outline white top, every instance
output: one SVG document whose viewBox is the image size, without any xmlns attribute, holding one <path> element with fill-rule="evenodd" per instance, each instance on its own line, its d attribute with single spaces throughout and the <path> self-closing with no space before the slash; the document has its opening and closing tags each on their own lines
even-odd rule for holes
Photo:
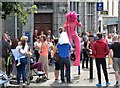
<svg viewBox="0 0 120 88">
<path fill-rule="evenodd" d="M 21 46 L 17 46 L 16 49 L 11 49 L 13 55 L 16 61 L 17 60 L 19 59 L 21 55 L 19 51 L 21 48 Z"/>
<path fill-rule="evenodd" d="M 29 51 L 29 47 L 27 43 L 26 42 L 24 49 L 25 52 L 28 52 Z"/>
<path fill-rule="evenodd" d="M 62 32 L 60 35 L 58 43 L 62 45 L 62 44 L 66 44 L 70 43 L 69 40 L 68 36 L 66 32 Z"/>
<path fill-rule="evenodd" d="M 34 42 L 34 46 L 38 46 L 38 42 L 36 42 L 38 41 Z"/>
</svg>

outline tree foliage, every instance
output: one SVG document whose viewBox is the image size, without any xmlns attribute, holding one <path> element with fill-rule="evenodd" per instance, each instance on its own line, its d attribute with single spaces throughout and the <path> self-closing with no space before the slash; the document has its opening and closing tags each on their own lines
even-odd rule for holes
<svg viewBox="0 0 120 88">
<path fill-rule="evenodd" d="M 30 8 L 26 10 L 25 7 L 22 2 L 2 2 L 2 8 L 3 14 L 2 15 L 2 19 L 7 19 L 5 18 L 9 15 L 15 15 L 13 16 L 17 15 L 21 23 L 24 25 L 27 23 L 28 19 L 28 15 L 32 13 L 37 13 L 37 6 L 35 5 L 31 6 Z"/>
</svg>

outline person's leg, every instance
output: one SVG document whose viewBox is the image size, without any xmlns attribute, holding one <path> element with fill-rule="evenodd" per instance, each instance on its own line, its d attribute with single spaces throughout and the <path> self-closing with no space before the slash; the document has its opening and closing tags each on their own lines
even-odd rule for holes
<svg viewBox="0 0 120 88">
<path fill-rule="evenodd" d="M 18 58 L 18 62 L 16 66 L 18 66 L 22 63 L 20 63 L 20 58 Z"/>
<path fill-rule="evenodd" d="M 38 62 L 40 55 L 38 51 L 36 51 L 36 62 Z"/>
<path fill-rule="evenodd" d="M 65 82 L 64 77 L 64 63 L 63 59 L 65 58 L 60 58 L 60 64 L 61 76 L 61 81 L 64 82 Z"/>
<path fill-rule="evenodd" d="M 88 63 L 90 56 L 89 58 L 89 53 L 87 49 L 86 51 L 86 68 L 88 68 Z"/>
<path fill-rule="evenodd" d="M 33 64 L 32 64 L 30 68 L 30 69 L 34 69 L 37 68 L 37 71 L 43 71 L 42 62 L 37 62 Z"/>
<path fill-rule="evenodd" d="M 83 49 L 83 55 L 82 64 L 82 68 L 84 68 L 84 63 L 86 58 L 85 49 Z"/>
<path fill-rule="evenodd" d="M 43 66 L 42 62 L 37 62 L 37 70 L 39 71 L 43 71 Z"/>
<path fill-rule="evenodd" d="M 2 71 L 5 72 L 6 70 L 5 63 L 6 65 L 5 58 L 2 58 Z"/>
<path fill-rule="evenodd" d="M 88 56 L 86 59 L 86 68 L 88 68 L 88 64 L 89 58 Z"/>
<path fill-rule="evenodd" d="M 26 66 L 26 59 L 25 58 L 23 59 L 22 57 L 21 62 L 22 74 L 23 83 L 25 83 L 26 77 L 26 68 L 25 70 Z"/>
<path fill-rule="evenodd" d="M 102 61 L 101 60 L 102 64 L 102 67 L 105 78 L 106 82 L 109 82 L 108 77 L 108 75 L 106 65 L 106 59 L 101 59 Z"/>
<path fill-rule="evenodd" d="M 93 79 L 93 58 L 91 56 L 90 61 L 90 79 Z"/>
<path fill-rule="evenodd" d="M 70 82 L 71 79 L 70 74 L 70 62 L 68 58 L 65 58 L 64 60 L 66 68 L 66 70 L 67 82 Z"/>
<path fill-rule="evenodd" d="M 118 86 L 119 84 L 119 75 L 120 65 L 119 67 L 120 63 L 119 65 L 119 59 L 117 58 L 113 58 L 113 68 L 115 72 L 115 76 L 116 82 L 115 86 Z"/>
<path fill-rule="evenodd" d="M 75 47 L 76 58 L 73 64 L 75 65 L 73 66 L 79 66 L 80 64 L 80 52 L 81 48 L 80 37 L 79 39 L 78 35 L 73 35 L 73 38 L 75 43 L 76 49 Z"/>
<path fill-rule="evenodd" d="M 22 70 L 21 72 L 22 69 L 20 64 L 18 67 L 17 65 L 17 84 L 20 84 L 20 79 Z"/>
<path fill-rule="evenodd" d="M 118 71 L 115 71 L 115 75 L 116 81 L 119 81 L 119 75 Z"/>
<path fill-rule="evenodd" d="M 56 63 L 55 61 L 55 69 L 54 73 L 55 77 L 55 80 L 58 80 L 59 76 L 59 73 L 60 67 L 59 63 Z"/>
<path fill-rule="evenodd" d="M 82 64 L 82 68 L 84 68 L 85 57 L 84 59 L 83 57 Z"/>
<path fill-rule="evenodd" d="M 80 66 L 78 66 L 78 75 L 80 75 Z"/>
<path fill-rule="evenodd" d="M 98 77 L 99 84 L 101 84 L 101 72 L 100 63 L 100 59 L 102 58 L 96 58 L 96 64 Z"/>
<path fill-rule="evenodd" d="M 16 79 L 17 69 L 14 61 L 13 66 L 12 74 Z"/>
</svg>

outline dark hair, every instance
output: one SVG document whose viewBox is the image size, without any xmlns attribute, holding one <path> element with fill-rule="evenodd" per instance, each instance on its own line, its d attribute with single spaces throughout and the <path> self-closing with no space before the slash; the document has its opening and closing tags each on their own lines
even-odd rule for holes
<svg viewBox="0 0 120 88">
<path fill-rule="evenodd" d="M 54 39 L 54 45 L 57 45 L 58 41 L 58 38 Z"/>
<path fill-rule="evenodd" d="M 64 31 L 63 27 L 59 27 L 58 29 L 60 34 Z"/>
<path fill-rule="evenodd" d="M 90 37 L 94 37 L 94 35 L 92 34 L 90 35 L 88 36 Z"/>
<path fill-rule="evenodd" d="M 98 39 L 101 39 L 102 37 L 102 33 L 98 33 L 97 35 Z"/>
<path fill-rule="evenodd" d="M 14 49 L 18 46 L 18 39 L 16 38 L 15 37 L 12 41 L 12 43 L 11 48 Z"/>
</svg>

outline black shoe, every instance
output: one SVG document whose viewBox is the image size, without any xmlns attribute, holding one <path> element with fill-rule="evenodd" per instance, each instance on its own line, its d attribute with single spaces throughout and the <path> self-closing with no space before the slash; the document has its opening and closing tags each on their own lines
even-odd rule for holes
<svg viewBox="0 0 120 88">
<path fill-rule="evenodd" d="M 120 86 L 118 80 L 114 86 L 115 87 L 119 87 Z"/>
<path fill-rule="evenodd" d="M 85 67 L 82 67 L 83 70 Z"/>
<path fill-rule="evenodd" d="M 71 81 L 67 81 L 67 83 L 73 83 Z"/>
<path fill-rule="evenodd" d="M 62 83 L 65 83 L 65 81 L 62 81 Z"/>
</svg>

